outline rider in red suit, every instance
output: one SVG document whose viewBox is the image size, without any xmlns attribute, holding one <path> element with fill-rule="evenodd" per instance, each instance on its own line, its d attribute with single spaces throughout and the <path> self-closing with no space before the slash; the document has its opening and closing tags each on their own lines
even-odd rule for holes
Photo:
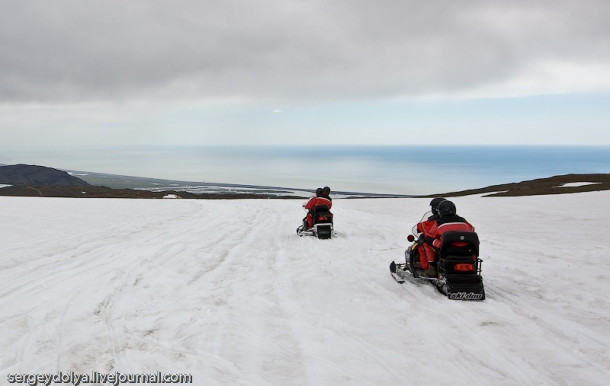
<svg viewBox="0 0 610 386">
<path fill-rule="evenodd" d="M 432 246 L 434 239 L 432 232 L 432 230 L 436 225 L 436 220 L 439 219 L 438 209 L 438 205 L 446 199 L 444 198 L 438 197 L 433 199 L 430 203 L 432 214 L 427 220 L 422 221 L 417 224 L 417 231 L 422 234 L 419 244 L 418 251 L 421 265 L 424 270 L 429 270 L 429 262 L 432 262 L 436 260 L 436 252 Z"/>
<path fill-rule="evenodd" d="M 329 196 L 330 192 L 330 188 L 325 186 L 320 193 L 310 199 L 304 206 L 308 211 L 306 219 L 308 227 L 309 228 L 313 227 L 313 222 L 312 211 L 316 206 L 323 205 L 327 206 L 329 210 L 332 208 L 332 200 Z"/>
<path fill-rule="evenodd" d="M 456 214 L 456 207 L 453 202 L 446 200 L 439 203 L 438 210 L 439 218 L 433 221 L 433 223 L 427 230 L 428 234 L 433 240 L 431 243 L 435 251 L 432 255 L 427 255 L 428 259 L 428 265 L 423 275 L 430 277 L 437 277 L 437 272 L 435 264 L 436 258 L 436 251 L 441 247 L 441 238 L 444 233 L 450 231 L 461 231 L 474 232 L 475 228 L 466 220 Z M 432 256 L 433 260 L 429 260 L 430 256 Z"/>
</svg>

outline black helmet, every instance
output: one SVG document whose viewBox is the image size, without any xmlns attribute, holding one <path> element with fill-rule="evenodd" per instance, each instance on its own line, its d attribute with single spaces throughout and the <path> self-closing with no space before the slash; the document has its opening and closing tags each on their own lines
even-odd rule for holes
<svg viewBox="0 0 610 386">
<path fill-rule="evenodd" d="M 322 194 L 323 190 L 322 188 L 317 188 L 316 191 L 316 196 L 320 196 Z"/>
<path fill-rule="evenodd" d="M 328 186 L 326 186 L 322 189 L 322 193 L 324 193 L 326 195 L 330 194 L 331 190 Z"/>
<path fill-rule="evenodd" d="M 437 197 L 433 199 L 432 200 L 430 203 L 431 209 L 433 214 L 438 214 L 438 206 L 441 202 L 446 200 L 446 199 L 441 197 Z"/>
<path fill-rule="evenodd" d="M 456 208 L 455 204 L 451 201 L 447 200 L 441 202 L 438 206 L 438 212 L 441 217 L 449 216 L 451 215 L 455 215 L 456 213 Z"/>
</svg>

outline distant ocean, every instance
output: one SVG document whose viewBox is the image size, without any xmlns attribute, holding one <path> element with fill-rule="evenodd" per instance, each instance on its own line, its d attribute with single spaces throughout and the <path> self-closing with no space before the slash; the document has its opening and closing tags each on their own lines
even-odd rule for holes
<svg viewBox="0 0 610 386">
<path fill-rule="evenodd" d="M 570 173 L 610 173 L 610 146 L 480 146 L 262 146 L 244 147 L 210 146 L 89 148 L 0 149 L 0 164 L 25 163 L 42 165 L 60 169 L 198 182 L 227 183 L 309 189 L 327 185 L 338 191 L 398 194 L 427 194 L 460 190 Z"/>
</svg>

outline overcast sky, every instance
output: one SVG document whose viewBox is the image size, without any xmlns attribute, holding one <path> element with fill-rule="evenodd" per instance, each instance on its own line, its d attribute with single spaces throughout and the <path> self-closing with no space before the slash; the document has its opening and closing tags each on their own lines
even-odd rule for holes
<svg viewBox="0 0 610 386">
<path fill-rule="evenodd" d="M 537 144 L 610 144 L 610 1 L 606 0 L 365 0 L 88 0 L 20 1 L 0 0 L 0 130 L 3 146 L 58 144 L 90 145 L 223 144 L 445 144 L 512 143 Z"/>
</svg>

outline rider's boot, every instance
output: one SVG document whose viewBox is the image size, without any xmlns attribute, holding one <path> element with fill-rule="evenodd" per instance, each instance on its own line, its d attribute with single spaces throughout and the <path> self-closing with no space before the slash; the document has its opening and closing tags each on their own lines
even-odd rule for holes
<svg viewBox="0 0 610 386">
<path fill-rule="evenodd" d="M 439 275 L 438 274 L 436 267 L 436 263 L 434 263 L 430 262 L 429 265 L 428 269 L 423 272 L 423 276 L 430 278 L 435 278 Z"/>
</svg>

